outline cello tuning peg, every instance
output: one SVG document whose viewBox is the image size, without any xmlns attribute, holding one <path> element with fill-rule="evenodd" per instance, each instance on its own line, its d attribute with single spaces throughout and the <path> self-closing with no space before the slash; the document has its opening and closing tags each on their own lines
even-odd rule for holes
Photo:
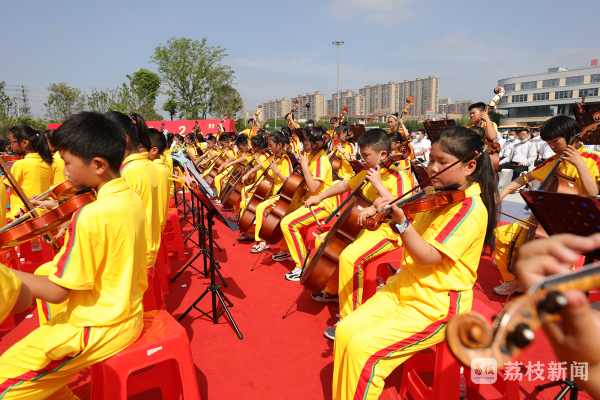
<svg viewBox="0 0 600 400">
<path fill-rule="evenodd" d="M 539 308 L 549 313 L 553 314 L 558 312 L 567 305 L 567 299 L 561 293 L 557 291 L 553 291 L 548 294 L 545 300 L 539 303 Z"/>
<path fill-rule="evenodd" d="M 522 348 L 526 347 L 530 343 L 535 339 L 535 333 L 531 330 L 527 324 L 522 323 L 517 326 L 513 332 L 508 335 L 507 339 L 514 343 L 517 347 Z"/>
</svg>

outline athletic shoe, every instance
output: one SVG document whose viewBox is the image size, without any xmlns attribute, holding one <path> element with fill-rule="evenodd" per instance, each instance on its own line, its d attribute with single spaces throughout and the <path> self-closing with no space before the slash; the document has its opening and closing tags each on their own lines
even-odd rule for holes
<svg viewBox="0 0 600 400">
<path fill-rule="evenodd" d="M 284 261 L 294 261 L 289 252 L 287 251 L 280 251 L 280 252 L 274 255 L 272 255 L 272 259 L 275 261 L 279 262 Z"/>
<path fill-rule="evenodd" d="M 294 270 L 290 272 L 285 275 L 286 279 L 290 281 L 300 281 L 300 278 L 302 273 L 302 269 L 300 268 L 295 268 Z"/>
<path fill-rule="evenodd" d="M 322 303 L 326 303 L 330 302 L 339 303 L 339 298 L 337 294 L 330 294 L 324 291 L 320 292 L 322 293 L 315 294 L 317 293 L 312 293 L 311 296 L 314 301 Z"/>
<path fill-rule="evenodd" d="M 515 278 L 515 280 L 507 282 L 505 282 L 501 285 L 494 288 L 493 291 L 498 295 L 507 296 L 516 293 L 523 293 L 523 289 L 521 287 L 520 283 Z"/>
<path fill-rule="evenodd" d="M 324 333 L 324 336 L 328 338 L 328 339 L 335 340 L 335 333 L 338 323 L 339 325 L 340 320 L 337 321 L 335 325 L 331 327 L 326 329 Z"/>
</svg>

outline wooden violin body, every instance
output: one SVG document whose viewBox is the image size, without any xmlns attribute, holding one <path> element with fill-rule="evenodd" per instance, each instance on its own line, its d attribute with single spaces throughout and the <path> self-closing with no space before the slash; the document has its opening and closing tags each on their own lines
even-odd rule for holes
<svg viewBox="0 0 600 400">
<path fill-rule="evenodd" d="M 324 240 L 314 252 L 307 265 L 302 271 L 301 280 L 302 285 L 315 293 L 319 293 L 323 290 L 330 279 L 337 279 L 339 260 L 341 253 L 348 245 L 354 241 L 357 236 L 364 227 L 358 224 L 358 217 L 362 209 L 372 205 L 373 204 L 362 196 L 358 195 L 351 199 L 342 211 L 332 227 L 328 232 Z"/>
<path fill-rule="evenodd" d="M 267 198 L 273 187 L 274 179 L 267 174 L 266 173 L 254 192 L 246 208 L 239 221 L 240 232 L 247 233 L 252 226 L 256 216 L 256 210 L 259 204 Z"/>
<path fill-rule="evenodd" d="M 270 244 L 276 244 L 284 237 L 280 225 L 282 219 L 291 212 L 296 209 L 304 194 L 306 189 L 306 182 L 304 176 L 299 172 L 294 172 L 286 181 L 282 187 L 279 195 L 280 195 L 278 202 L 268 215 L 262 225 L 258 236 Z"/>
<path fill-rule="evenodd" d="M 27 215 L 16 220 L 12 223 L 0 229 L 0 249 L 4 249 L 11 248 L 28 241 L 40 235 L 47 233 L 61 225 L 69 220 L 77 209 L 96 200 L 94 193 L 89 191 L 71 197 L 61 202 L 58 207 L 43 214 L 38 216 Z"/>
<path fill-rule="evenodd" d="M 237 181 L 241 176 L 240 174 L 244 169 L 244 165 L 240 164 L 235 164 L 229 174 L 226 184 L 222 188 L 220 194 L 220 199 L 223 203 L 225 197 L 230 191 Z"/>
</svg>

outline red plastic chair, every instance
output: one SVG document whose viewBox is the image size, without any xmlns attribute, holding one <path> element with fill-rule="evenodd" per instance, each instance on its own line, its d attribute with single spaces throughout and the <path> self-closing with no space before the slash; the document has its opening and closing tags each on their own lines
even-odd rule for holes
<svg viewBox="0 0 600 400">
<path fill-rule="evenodd" d="M 143 296 L 143 307 L 145 311 L 160 310 L 166 310 L 166 307 L 158 273 L 157 268 L 147 268 L 148 287 Z"/>
<path fill-rule="evenodd" d="M 20 256 L 24 261 L 21 265 L 21 270 L 25 272 L 33 273 L 40 265 L 53 260 L 54 256 L 58 253 L 54 251 L 54 249 L 47 245 L 38 237 L 37 241 L 41 243 L 42 251 L 40 252 L 32 252 L 31 242 L 24 243 L 19 246 L 19 250 Z"/>
<path fill-rule="evenodd" d="M 129 397 L 156 387 L 160 387 L 163 399 L 173 399 L 200 400 L 194 364 L 191 353 L 189 341 L 185 330 L 167 311 L 152 311 L 144 314 L 144 328 L 138 340 L 127 348 L 107 359 L 92 366 L 92 400 L 125 400 Z M 132 373 L 152 366 L 151 370 L 132 376 Z"/>
<path fill-rule="evenodd" d="M 454 400 L 459 398 L 460 364 L 452 354 L 445 341 L 415 354 L 404 363 L 402 383 L 396 400 L 404 400 L 409 392 L 414 400 Z M 519 381 L 505 381 L 502 373 L 498 372 L 497 382 L 492 385 L 503 395 L 493 400 L 519 400 Z M 492 309 L 474 298 L 472 309 L 488 318 L 496 314 Z M 468 387 L 473 388 L 478 394 L 481 385 L 475 384 L 471 381 L 471 372 L 470 368 L 465 368 L 463 373 Z M 418 374 L 433 371 L 433 387 L 426 386 Z"/>
<path fill-rule="evenodd" d="M 166 248 L 167 252 L 176 252 L 179 260 L 185 259 L 185 250 L 183 238 L 178 214 L 177 209 L 169 209 L 169 211 L 167 214 L 167 220 L 165 228 L 163 234 L 165 240 Z"/>
<path fill-rule="evenodd" d="M 363 304 L 376 293 L 377 281 L 377 275 L 386 280 L 389 276 L 393 275 L 393 271 L 389 267 L 389 263 L 396 271 L 401 268 L 402 252 L 402 246 L 401 248 L 388 252 L 367 261 L 363 264 L 363 287 L 362 302 Z"/>
<path fill-rule="evenodd" d="M 171 273 L 170 270 L 170 263 L 169 258 L 167 253 L 164 239 L 164 235 L 161 236 L 161 242 L 157 256 L 156 263 L 155 265 L 158 272 L 162 293 L 165 294 L 169 293 L 169 289 L 168 285 Z"/>
</svg>

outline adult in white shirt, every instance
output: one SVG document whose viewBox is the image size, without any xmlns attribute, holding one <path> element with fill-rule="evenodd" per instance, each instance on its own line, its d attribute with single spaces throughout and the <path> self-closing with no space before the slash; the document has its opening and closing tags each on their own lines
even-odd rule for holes
<svg viewBox="0 0 600 400">
<path fill-rule="evenodd" d="M 424 130 L 418 130 L 416 133 L 416 140 L 412 142 L 413 150 L 414 150 L 415 158 L 420 160 L 422 162 L 426 162 L 426 156 L 431 146 L 431 144 L 429 140 L 425 138 L 425 134 Z"/>
<path fill-rule="evenodd" d="M 513 181 L 520 176 L 521 172 L 527 172 L 530 166 L 534 165 L 537 155 L 537 149 L 534 143 L 532 143 L 529 137 L 529 133 L 527 129 L 523 129 L 519 131 L 518 138 L 518 143 L 514 144 L 508 156 L 501 160 L 498 170 L 499 171 L 503 169 L 512 169 L 512 179 Z"/>
<path fill-rule="evenodd" d="M 548 159 L 555 155 L 555 154 L 550 147 L 547 142 L 542 140 L 539 146 L 538 151 L 538 155 L 537 159 L 534 164 L 536 167 L 540 165 Z"/>
<path fill-rule="evenodd" d="M 501 150 L 499 154 L 499 158 L 502 160 L 504 158 L 508 157 L 512 148 L 515 143 L 515 142 L 517 135 L 516 131 L 512 130 L 509 133 L 508 137 L 504 144 L 502 146 Z"/>
</svg>

